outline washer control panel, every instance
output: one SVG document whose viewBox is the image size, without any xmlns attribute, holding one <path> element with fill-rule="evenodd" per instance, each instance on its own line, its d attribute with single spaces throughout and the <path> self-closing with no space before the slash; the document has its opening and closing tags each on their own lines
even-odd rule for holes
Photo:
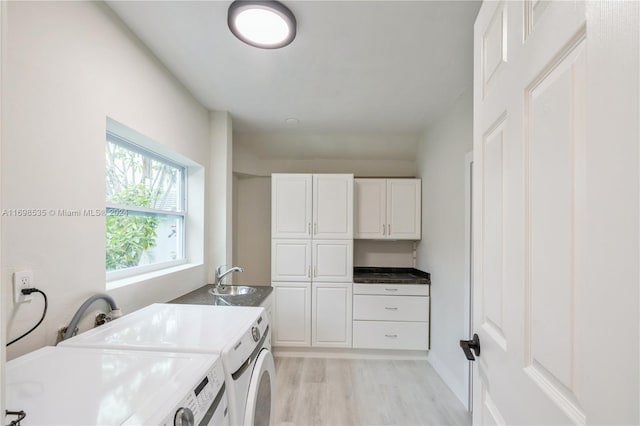
<svg viewBox="0 0 640 426">
<path fill-rule="evenodd" d="M 173 409 L 162 424 L 165 426 L 187 426 L 198 425 L 205 419 L 209 425 L 209 420 L 213 417 L 219 418 L 226 417 L 228 423 L 227 410 L 228 412 L 227 396 L 223 389 L 224 383 L 224 372 L 221 360 L 217 359 L 214 365 L 210 368 L 205 376 L 200 378 L 187 395 L 182 400 L 178 406 Z M 222 390 L 224 394 L 220 395 Z"/>
</svg>

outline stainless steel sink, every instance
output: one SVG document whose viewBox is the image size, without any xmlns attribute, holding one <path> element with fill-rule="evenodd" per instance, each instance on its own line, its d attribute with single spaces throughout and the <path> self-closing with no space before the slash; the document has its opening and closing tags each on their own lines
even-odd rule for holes
<svg viewBox="0 0 640 426">
<path fill-rule="evenodd" d="M 229 285 L 225 286 L 214 287 L 208 291 L 215 296 L 237 296 L 248 295 L 253 293 L 257 290 L 253 287 L 247 286 L 236 286 Z"/>
</svg>

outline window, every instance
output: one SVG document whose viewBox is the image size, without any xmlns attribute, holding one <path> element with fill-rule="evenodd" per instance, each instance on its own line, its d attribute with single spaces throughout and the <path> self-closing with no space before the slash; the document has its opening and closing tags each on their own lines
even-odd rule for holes
<svg viewBox="0 0 640 426">
<path fill-rule="evenodd" d="M 106 145 L 106 270 L 108 279 L 115 279 L 186 263 L 185 242 L 186 228 L 186 168 L 164 157 L 107 130 Z"/>
</svg>

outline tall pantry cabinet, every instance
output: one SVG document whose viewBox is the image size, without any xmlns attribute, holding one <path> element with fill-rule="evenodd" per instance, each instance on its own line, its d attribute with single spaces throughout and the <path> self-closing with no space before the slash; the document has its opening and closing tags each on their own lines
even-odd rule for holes
<svg viewBox="0 0 640 426">
<path fill-rule="evenodd" d="M 352 341 L 353 222 L 353 174 L 272 174 L 272 225 L 271 270 L 274 293 L 273 322 L 274 326 L 273 346 L 351 347 Z"/>
</svg>

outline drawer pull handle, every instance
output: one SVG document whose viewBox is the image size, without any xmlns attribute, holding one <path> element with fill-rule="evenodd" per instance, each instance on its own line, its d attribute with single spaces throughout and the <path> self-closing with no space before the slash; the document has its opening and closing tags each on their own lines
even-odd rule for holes
<svg viewBox="0 0 640 426">
<path fill-rule="evenodd" d="M 399 309 L 396 307 L 385 307 L 386 310 L 390 310 L 395 311 Z"/>
<path fill-rule="evenodd" d="M 390 338 L 396 338 L 398 337 L 397 334 L 385 334 L 385 337 Z"/>
<path fill-rule="evenodd" d="M 396 288 L 385 288 L 386 291 L 398 291 L 398 289 Z"/>
</svg>

